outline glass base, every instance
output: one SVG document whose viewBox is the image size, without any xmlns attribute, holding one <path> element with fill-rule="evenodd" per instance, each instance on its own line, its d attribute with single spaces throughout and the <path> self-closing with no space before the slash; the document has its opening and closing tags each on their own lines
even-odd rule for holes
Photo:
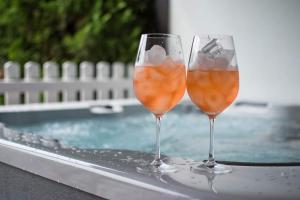
<svg viewBox="0 0 300 200">
<path fill-rule="evenodd" d="M 137 167 L 136 169 L 138 173 L 150 175 L 154 173 L 169 173 L 176 172 L 177 170 L 177 168 L 173 165 L 167 164 L 160 159 L 156 159 L 150 163 L 149 164 Z"/>
<path fill-rule="evenodd" d="M 201 164 L 194 167 L 191 167 L 191 171 L 193 171 L 195 173 L 203 174 L 205 172 L 217 174 L 226 174 L 232 172 L 232 167 L 227 165 L 220 164 L 214 161 L 205 161 L 201 163 Z"/>
</svg>

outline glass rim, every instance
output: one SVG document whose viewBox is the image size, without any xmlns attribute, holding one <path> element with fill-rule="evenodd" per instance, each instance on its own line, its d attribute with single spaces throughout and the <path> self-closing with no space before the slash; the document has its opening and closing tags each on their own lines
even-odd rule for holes
<svg viewBox="0 0 300 200">
<path fill-rule="evenodd" d="M 180 38 L 180 36 L 176 34 L 160 33 L 146 33 L 142 34 L 142 37 L 153 38 L 165 38 L 169 37 Z"/>
<path fill-rule="evenodd" d="M 209 37 L 208 36 L 212 38 L 222 39 L 223 38 L 232 38 L 233 40 L 233 35 L 228 34 L 224 34 L 210 33 L 204 34 L 200 33 L 202 34 L 196 34 L 195 33 L 194 38 L 197 37 L 201 38 L 205 37 Z"/>
</svg>

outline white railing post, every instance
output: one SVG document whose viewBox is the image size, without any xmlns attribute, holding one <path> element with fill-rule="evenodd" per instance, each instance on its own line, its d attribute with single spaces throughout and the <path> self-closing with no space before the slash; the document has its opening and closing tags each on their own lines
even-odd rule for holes
<svg viewBox="0 0 300 200">
<path fill-rule="evenodd" d="M 131 81 L 133 80 L 134 70 L 134 66 L 131 62 L 129 65 L 128 63 L 127 70 L 128 80 Z M 128 89 L 128 98 L 135 98 L 135 94 L 134 92 L 133 85 L 129 88 Z"/>
<path fill-rule="evenodd" d="M 20 66 L 19 64 L 15 62 L 9 61 L 4 64 L 4 81 L 7 82 L 12 82 L 19 81 L 20 77 Z M 5 104 L 9 105 L 12 104 L 19 104 L 20 102 L 20 93 L 18 92 L 5 92 L 4 96 L 5 100 Z"/>
<path fill-rule="evenodd" d="M 68 81 L 75 81 L 77 78 L 77 65 L 73 62 L 66 61 L 68 62 L 64 62 L 62 66 L 63 68 L 63 73 L 62 80 L 67 82 Z M 69 101 L 76 101 L 76 89 L 74 88 L 70 89 L 67 89 L 63 90 L 63 100 L 64 102 Z"/>
<path fill-rule="evenodd" d="M 112 65 L 112 75 L 113 73 L 112 79 L 115 81 L 122 80 L 124 79 L 125 65 L 123 63 L 119 62 L 114 62 Z M 119 99 L 124 98 L 124 89 L 120 84 L 119 87 L 113 89 L 113 99 Z"/>
<path fill-rule="evenodd" d="M 108 62 L 102 61 L 100 62 L 98 62 L 96 66 L 97 68 L 97 80 L 102 82 L 103 83 L 109 81 L 109 76 L 110 64 Z M 97 91 L 97 99 L 108 99 L 109 97 L 109 88 L 100 83 L 99 88 Z"/>
<path fill-rule="evenodd" d="M 43 80 L 46 82 L 54 82 L 58 81 L 58 67 L 57 63 L 50 61 L 48 61 L 43 64 L 44 75 Z M 45 102 L 58 102 L 58 91 L 56 90 L 52 91 L 52 90 L 50 91 L 44 91 Z"/>
<path fill-rule="evenodd" d="M 24 66 L 25 68 L 25 76 L 24 81 L 29 82 L 34 82 L 39 81 L 40 77 L 40 66 L 39 64 L 35 62 L 29 61 L 30 62 L 26 62 Z M 40 100 L 39 91 L 26 91 L 25 94 L 25 104 L 33 103 L 37 103 L 41 101 Z"/>
<path fill-rule="evenodd" d="M 83 81 L 90 81 L 94 79 L 93 75 L 94 73 L 94 64 L 90 62 L 86 61 L 84 61 L 80 63 L 80 80 Z M 81 101 L 89 100 L 93 100 L 93 88 L 85 88 L 85 89 L 80 91 L 81 97 Z"/>
<path fill-rule="evenodd" d="M 97 92 L 97 100 L 111 98 L 116 99 L 133 98 L 134 94 L 132 84 L 132 79 L 133 67 L 130 63 L 128 66 L 120 62 L 116 62 L 111 65 L 107 62 L 102 61 L 97 63 L 96 67 L 97 73 L 97 78 L 94 77 L 94 73 L 95 67 L 93 63 L 86 61 L 79 64 L 80 76 L 78 79 L 78 66 L 76 63 L 67 61 L 62 64 L 62 77 L 60 80 L 59 71 L 59 67 L 57 63 L 49 61 L 44 63 L 42 66 L 43 72 L 43 79 L 40 78 L 41 70 L 40 64 L 29 60 L 24 66 L 24 80 L 20 78 L 20 64 L 13 62 L 7 62 L 4 66 L 4 80 L 0 80 L 0 93 L 5 95 L 5 104 L 20 104 L 23 93 L 25 94 L 25 104 L 34 103 L 39 103 L 41 97 L 44 97 L 44 102 L 58 102 L 61 98 L 64 102 L 77 101 L 77 95 L 80 95 L 80 101 L 87 101 L 94 100 L 94 93 Z"/>
</svg>

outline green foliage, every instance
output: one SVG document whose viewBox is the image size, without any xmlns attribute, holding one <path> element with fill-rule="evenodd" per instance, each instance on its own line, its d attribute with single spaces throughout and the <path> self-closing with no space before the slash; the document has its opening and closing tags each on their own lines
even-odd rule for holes
<svg viewBox="0 0 300 200">
<path fill-rule="evenodd" d="M 60 62 L 67 60 L 71 60 L 77 62 L 85 60 L 89 60 L 95 62 L 101 60 L 130 62 L 134 59 L 138 45 L 140 34 L 143 32 L 156 32 L 156 22 L 153 4 L 151 0 L 62 0 L 0 0 L 0 65 L 9 59 L 23 63 L 29 60 L 33 60 L 39 62 L 44 62 L 47 60 L 54 60 Z"/>
</svg>

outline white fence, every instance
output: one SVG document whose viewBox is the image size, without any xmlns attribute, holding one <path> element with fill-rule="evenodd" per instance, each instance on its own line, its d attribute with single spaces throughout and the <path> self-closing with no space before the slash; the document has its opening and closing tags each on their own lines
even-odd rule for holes
<svg viewBox="0 0 300 200">
<path fill-rule="evenodd" d="M 134 98 L 134 96 L 131 77 L 133 69 L 133 65 L 126 65 L 117 61 L 111 65 L 106 62 L 99 62 L 95 65 L 90 62 L 86 61 L 79 63 L 79 74 L 77 71 L 78 68 L 76 63 L 72 62 L 64 62 L 61 67 L 61 71 L 57 63 L 49 61 L 44 63 L 41 69 L 39 62 L 38 63 L 30 61 L 24 65 L 24 78 L 21 78 L 20 69 L 20 64 L 10 61 L 5 63 L 4 68 L 4 79 L 0 80 L 0 94 L 4 94 L 4 101 L 6 105 L 15 104 L 22 104 L 39 103 L 60 102 L 84 101 L 91 100 L 114 99 Z M 42 73 L 44 75 L 40 78 Z M 60 70 L 62 74 L 60 75 Z"/>
</svg>

